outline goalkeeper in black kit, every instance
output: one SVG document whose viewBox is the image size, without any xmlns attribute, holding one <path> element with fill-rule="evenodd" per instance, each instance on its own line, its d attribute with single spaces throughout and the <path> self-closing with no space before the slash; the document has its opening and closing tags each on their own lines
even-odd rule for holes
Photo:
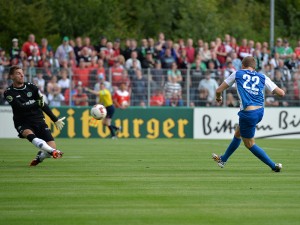
<svg viewBox="0 0 300 225">
<path fill-rule="evenodd" d="M 24 81 L 24 73 L 21 67 L 17 66 L 12 66 L 9 71 L 9 75 L 13 82 L 11 86 L 3 93 L 6 100 L 12 107 L 14 125 L 18 133 L 20 138 L 26 138 L 39 149 L 36 158 L 31 161 L 30 166 L 35 166 L 42 162 L 46 158 L 61 158 L 64 153 L 56 149 L 56 144 L 49 128 L 45 122 L 45 119 L 43 113 L 44 111 L 49 116 L 59 130 L 63 129 L 65 117 L 58 119 L 52 112 L 48 105 L 44 103 L 43 96 L 35 85 Z"/>
</svg>

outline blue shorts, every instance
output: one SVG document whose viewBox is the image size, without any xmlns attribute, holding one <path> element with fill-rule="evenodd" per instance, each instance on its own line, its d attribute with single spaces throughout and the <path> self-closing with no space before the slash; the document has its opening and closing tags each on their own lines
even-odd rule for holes
<svg viewBox="0 0 300 225">
<path fill-rule="evenodd" d="M 239 117 L 239 119 L 240 133 L 243 138 L 253 138 L 255 134 L 256 126 L 262 119 L 264 114 L 264 108 L 258 108 L 260 109 L 252 110 L 248 111 L 242 110 L 238 113 Z"/>
<path fill-rule="evenodd" d="M 107 113 L 107 114 L 106 118 L 110 118 L 111 119 L 112 118 L 115 111 L 114 105 L 113 105 L 106 107 Z"/>
</svg>

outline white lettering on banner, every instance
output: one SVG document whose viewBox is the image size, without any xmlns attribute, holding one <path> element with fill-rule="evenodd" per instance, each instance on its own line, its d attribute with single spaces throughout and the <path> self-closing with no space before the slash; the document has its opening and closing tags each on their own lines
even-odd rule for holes
<svg viewBox="0 0 300 225">
<path fill-rule="evenodd" d="M 237 114 L 239 110 L 238 108 L 196 108 L 194 111 L 194 138 L 199 139 L 232 139 L 234 132 L 236 123 L 237 125 L 239 119 Z M 280 138 L 300 138 L 300 108 L 265 108 L 264 116 L 261 122 L 257 126 L 255 137 L 258 138 L 269 138 L 273 137 Z"/>
</svg>

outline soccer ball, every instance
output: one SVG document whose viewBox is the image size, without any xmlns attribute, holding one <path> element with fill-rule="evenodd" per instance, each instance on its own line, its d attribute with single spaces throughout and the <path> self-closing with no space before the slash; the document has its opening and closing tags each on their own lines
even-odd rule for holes
<svg viewBox="0 0 300 225">
<path fill-rule="evenodd" d="M 105 118 L 107 114 L 107 110 L 106 109 L 103 105 L 99 104 L 97 104 L 92 107 L 90 112 L 93 118 L 99 120 L 101 120 Z"/>
</svg>

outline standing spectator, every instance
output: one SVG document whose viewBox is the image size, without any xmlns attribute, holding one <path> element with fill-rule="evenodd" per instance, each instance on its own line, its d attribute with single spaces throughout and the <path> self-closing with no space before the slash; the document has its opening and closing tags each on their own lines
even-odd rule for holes
<svg viewBox="0 0 300 225">
<path fill-rule="evenodd" d="M 28 37 L 28 41 L 24 43 L 22 47 L 22 51 L 24 51 L 27 57 L 31 56 L 34 49 L 36 49 L 37 56 L 38 55 L 40 55 L 39 48 L 38 44 L 35 41 L 35 36 L 34 34 L 30 34 Z"/>
<path fill-rule="evenodd" d="M 57 74 L 60 68 L 60 64 L 57 58 L 54 57 L 54 52 L 51 50 L 50 50 L 47 58 L 49 62 L 49 66 L 53 74 Z"/>
<path fill-rule="evenodd" d="M 231 38 L 229 34 L 225 34 L 224 41 L 224 43 L 223 43 L 225 47 L 225 50 L 227 54 L 228 56 L 233 50 L 231 46 Z"/>
<path fill-rule="evenodd" d="M 181 85 L 177 82 L 177 78 L 173 76 L 172 78 L 171 76 L 171 81 L 168 81 L 165 85 L 164 89 L 165 101 L 165 105 L 168 106 L 183 106 L 182 93 L 182 89 Z"/>
<path fill-rule="evenodd" d="M 84 46 L 81 51 L 81 54 L 79 58 L 79 64 L 77 65 L 81 65 L 80 64 L 83 60 L 84 67 L 89 67 L 91 64 L 92 58 L 91 54 L 92 52 L 88 47 Z"/>
<path fill-rule="evenodd" d="M 138 70 L 135 71 L 135 75 L 132 80 L 131 85 L 132 90 L 131 101 L 133 106 L 144 106 L 146 105 L 147 97 L 147 79 L 143 76 L 142 71 L 138 69 Z"/>
<path fill-rule="evenodd" d="M 155 66 L 155 59 L 154 61 L 152 53 L 149 49 L 146 54 L 146 56 L 144 60 L 142 62 L 142 68 L 146 69 L 150 68 L 154 68 Z"/>
<path fill-rule="evenodd" d="M 141 45 L 138 49 L 139 60 L 142 62 L 146 57 L 148 47 L 148 43 L 147 38 L 146 40 L 145 38 L 141 40 Z"/>
<path fill-rule="evenodd" d="M 279 55 L 283 54 L 284 49 L 282 45 L 282 40 L 281 38 L 277 38 L 276 43 L 276 44 L 273 49 L 272 52 L 272 57 L 275 57 L 275 53 L 279 53 Z"/>
<path fill-rule="evenodd" d="M 232 60 L 233 67 L 237 70 L 240 70 L 242 65 L 242 60 L 241 62 L 240 58 L 237 57 L 237 53 L 236 52 L 232 52 L 230 55 Z"/>
<path fill-rule="evenodd" d="M 298 46 L 294 49 L 295 55 L 296 53 L 296 57 L 299 61 L 300 59 L 300 40 L 298 40 L 297 45 Z"/>
<path fill-rule="evenodd" d="M 167 69 L 171 68 L 172 64 L 175 62 L 176 62 L 174 57 L 172 55 L 170 47 L 169 49 L 168 47 L 165 51 L 165 53 L 161 60 L 162 62 L 162 68 Z"/>
<path fill-rule="evenodd" d="M 86 36 L 84 39 L 84 48 L 85 46 L 88 50 L 90 55 L 92 52 L 93 50 L 94 52 L 94 46 L 91 44 L 90 37 Z"/>
<path fill-rule="evenodd" d="M 75 41 L 74 53 L 76 58 L 76 63 L 77 61 L 76 65 L 80 64 L 79 63 L 80 58 L 81 54 L 81 51 L 83 47 L 82 40 L 82 39 L 80 36 L 76 38 Z"/>
<path fill-rule="evenodd" d="M 113 48 L 113 44 L 112 42 L 108 42 L 107 41 L 106 50 L 104 50 L 106 60 L 107 60 L 109 66 L 112 66 L 114 63 L 115 56 L 115 52 Z"/>
<path fill-rule="evenodd" d="M 155 82 L 155 84 L 159 87 L 163 87 L 164 85 L 165 79 L 166 81 L 164 71 L 162 68 L 161 62 L 158 60 L 156 60 L 155 63 L 155 68 L 153 69 L 151 69 L 151 73 L 153 82 Z"/>
<path fill-rule="evenodd" d="M 204 41 L 202 39 L 198 39 L 196 51 L 196 55 L 199 54 L 203 51 L 204 47 Z"/>
<path fill-rule="evenodd" d="M 206 72 L 205 75 L 205 79 L 202 79 L 199 84 L 198 89 L 199 91 L 203 89 L 205 89 L 208 91 L 207 102 L 208 100 L 208 105 L 210 106 L 215 104 L 215 94 L 217 87 L 218 89 L 218 84 L 215 79 L 214 79 L 210 77 L 210 73 Z"/>
<path fill-rule="evenodd" d="M 89 101 L 88 97 L 86 93 L 83 93 L 83 89 L 82 86 L 79 86 L 78 85 L 76 94 L 73 95 L 73 99 L 75 107 L 76 106 L 88 106 Z"/>
<path fill-rule="evenodd" d="M 185 48 L 187 56 L 187 60 L 189 64 L 193 63 L 195 59 L 195 50 L 193 46 L 193 39 L 190 38 L 188 39 L 187 40 L 186 48 Z"/>
<path fill-rule="evenodd" d="M 227 54 L 226 49 L 220 38 L 217 38 L 216 41 L 216 52 L 217 58 L 221 65 L 221 67 L 222 69 L 224 65 L 225 66 Z"/>
<path fill-rule="evenodd" d="M 137 52 L 137 57 L 135 58 L 138 58 L 138 54 L 137 43 L 135 39 L 129 39 L 128 41 L 128 45 L 123 52 L 123 56 L 124 56 L 126 62 L 129 58 L 133 57 L 132 56 L 132 52 L 135 51 Z"/>
<path fill-rule="evenodd" d="M 268 50 L 266 46 L 263 46 L 261 51 L 261 55 L 262 67 L 263 67 L 267 64 L 269 64 L 269 55 Z"/>
<path fill-rule="evenodd" d="M 235 37 L 231 36 L 231 41 L 230 45 L 232 49 L 232 52 L 236 52 L 238 55 L 239 51 L 239 46 L 238 45 Z"/>
<path fill-rule="evenodd" d="M 251 56 L 251 51 L 248 45 L 248 41 L 247 39 L 243 39 L 242 42 L 241 46 L 239 47 L 239 51 L 238 56 L 241 60 L 245 57 L 247 56 Z"/>
<path fill-rule="evenodd" d="M 117 90 L 115 92 L 113 96 L 113 100 L 114 104 L 117 108 L 124 109 L 128 108 L 130 104 L 130 95 L 128 91 L 128 85 L 127 87 L 126 83 L 123 83 L 119 86 L 121 87 Z"/>
<path fill-rule="evenodd" d="M 119 60 L 115 60 L 113 67 L 111 67 L 111 78 L 112 86 L 117 87 L 119 86 L 122 80 L 123 70 L 124 72 L 124 67 L 120 64 L 120 60 L 118 59 Z"/>
<path fill-rule="evenodd" d="M 287 60 L 285 64 L 288 68 L 292 72 L 296 71 L 298 69 L 298 65 L 300 65 L 300 59 L 297 59 L 296 53 L 292 53 L 292 56 L 290 60 L 289 58 L 288 62 Z"/>
<path fill-rule="evenodd" d="M 10 58 L 11 60 L 15 58 L 19 59 L 20 57 L 20 52 L 21 50 L 19 46 L 18 45 L 18 40 L 17 38 L 13 38 L 12 41 L 12 46 L 9 53 L 10 54 Z"/>
<path fill-rule="evenodd" d="M 120 55 L 121 55 L 120 40 L 121 39 L 117 38 L 114 40 L 113 47 L 114 53 L 114 57 L 113 61 L 115 59 Z"/>
<path fill-rule="evenodd" d="M 51 46 L 48 44 L 48 40 L 46 38 L 42 38 L 41 43 L 41 47 L 40 45 L 39 50 L 41 55 L 43 54 L 47 56 L 48 56 L 50 51 L 53 51 Z"/>
<path fill-rule="evenodd" d="M 94 47 L 98 54 L 100 54 L 100 52 L 106 50 L 107 40 L 108 39 L 104 36 L 101 36 L 99 39 L 99 44 Z"/>
<path fill-rule="evenodd" d="M 141 67 L 141 63 L 139 59 L 138 61 L 138 55 L 137 51 L 132 51 L 131 54 L 131 58 L 127 59 L 125 63 L 125 68 L 127 69 L 131 69 L 133 64 L 133 61 L 136 61 L 137 63 L 138 70 L 139 69 L 143 68 Z"/>
<path fill-rule="evenodd" d="M 285 63 L 289 60 L 291 59 L 293 53 L 293 49 L 289 46 L 289 43 L 287 39 L 284 39 L 283 44 L 283 51 L 278 53 L 280 54 L 280 58 L 284 60 Z"/>
<path fill-rule="evenodd" d="M 28 61 L 32 61 L 34 62 L 34 66 L 37 67 L 38 67 L 38 63 L 41 59 L 41 57 L 38 52 L 38 49 L 34 48 L 31 53 L 32 54 L 28 57 Z"/>
<path fill-rule="evenodd" d="M 159 59 L 159 56 L 155 48 L 155 46 L 154 39 L 152 38 L 148 38 L 148 45 L 147 52 L 151 52 L 153 59 L 155 60 Z"/>
<path fill-rule="evenodd" d="M 208 65 L 208 61 L 212 58 L 212 54 L 209 48 L 208 42 L 205 42 L 203 46 L 203 49 L 199 51 L 201 52 L 199 53 L 201 57 L 201 58 L 206 65 Z"/>
<path fill-rule="evenodd" d="M 72 51 L 73 51 L 73 47 L 69 44 L 69 39 L 66 35 L 63 39 L 63 41 L 61 45 L 59 46 L 58 47 L 56 51 L 55 56 L 59 61 L 60 65 L 62 65 L 64 60 L 69 60 L 69 52 Z"/>
<path fill-rule="evenodd" d="M 274 56 L 270 61 L 271 69 L 273 70 L 279 66 L 280 56 L 278 52 L 277 51 L 274 55 Z"/>
</svg>

